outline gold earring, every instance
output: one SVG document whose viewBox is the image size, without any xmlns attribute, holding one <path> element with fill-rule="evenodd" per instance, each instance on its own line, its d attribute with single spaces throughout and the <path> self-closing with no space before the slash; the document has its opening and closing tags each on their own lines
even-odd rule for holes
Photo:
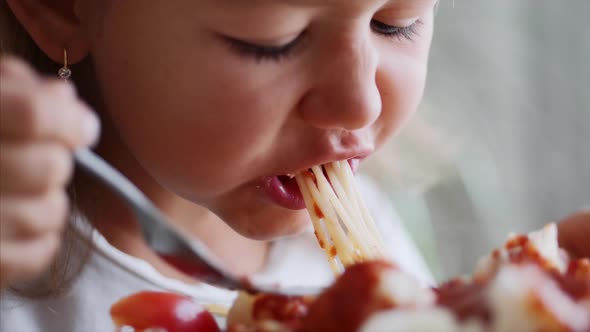
<svg viewBox="0 0 590 332">
<path fill-rule="evenodd" d="M 58 70 L 58 73 L 59 77 L 65 80 L 67 80 L 69 79 L 71 75 L 71 71 L 68 67 L 68 60 L 67 55 L 67 51 L 64 47 L 64 56 L 63 67 Z"/>
</svg>

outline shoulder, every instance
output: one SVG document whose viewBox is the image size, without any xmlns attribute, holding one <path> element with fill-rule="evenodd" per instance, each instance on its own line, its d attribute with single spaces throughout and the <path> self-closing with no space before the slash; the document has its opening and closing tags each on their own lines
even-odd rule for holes
<svg viewBox="0 0 590 332">
<path fill-rule="evenodd" d="M 84 272 L 96 270 L 92 258 L 82 273 L 78 276 L 68 289 L 62 293 L 40 297 L 30 297 L 21 295 L 11 291 L 5 291 L 0 298 L 0 312 L 1 316 L 0 331 L 12 331 L 15 326 L 19 326 L 19 331 L 113 331 L 114 327 L 109 316 L 110 305 L 116 300 L 120 293 L 110 285 L 116 284 L 117 280 L 105 279 L 103 273 L 91 278 Z"/>
<path fill-rule="evenodd" d="M 146 262 L 126 254 L 112 246 L 96 231 L 81 235 L 79 242 L 72 243 L 73 254 L 84 252 L 83 246 L 90 246 L 91 252 L 81 271 L 67 290 L 55 296 L 40 298 L 32 298 L 19 295 L 13 292 L 4 292 L 0 297 L 0 331 L 11 331 L 15 325 L 23 328 L 18 331 L 115 331 L 109 314 L 111 306 L 120 299 L 131 294 L 147 290 L 173 292 L 191 296 L 204 305 L 214 304 L 221 306 L 229 306 L 235 297 L 235 292 L 220 289 L 203 283 L 191 285 L 164 277 Z"/>
</svg>

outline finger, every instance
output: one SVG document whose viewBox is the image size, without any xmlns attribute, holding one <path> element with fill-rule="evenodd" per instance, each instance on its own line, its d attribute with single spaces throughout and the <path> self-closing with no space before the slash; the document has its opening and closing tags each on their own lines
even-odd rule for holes
<svg viewBox="0 0 590 332">
<path fill-rule="evenodd" d="M 38 237 L 50 233 L 54 233 L 59 234 L 64 228 L 69 209 L 68 199 L 66 193 L 62 190 L 57 190 L 37 198 L 27 198 L 11 196 L 4 196 L 0 197 L 0 205 L 3 207 L 0 210 L 0 237 L 3 241 L 7 240 L 24 239 Z"/>
<path fill-rule="evenodd" d="M 30 66 L 25 62 L 15 57 L 11 56 L 3 56 L 0 59 L 0 77 L 5 78 L 18 78 L 19 80 L 33 84 L 39 83 L 38 77 Z"/>
<path fill-rule="evenodd" d="M 61 237 L 55 234 L 39 237 L 26 241 L 4 241 L 0 242 L 0 279 L 2 286 L 12 281 L 26 279 L 34 277 L 43 272 L 53 260 L 59 248 Z"/>
<path fill-rule="evenodd" d="M 23 82 L 15 82 L 15 80 L 3 79 L 3 87 L 0 91 L 0 136 L 15 139 L 27 140 L 40 139 L 55 139 L 72 148 L 90 145 L 96 141 L 99 131 L 99 123 L 95 114 L 75 96 L 75 92 L 70 84 L 55 80 L 45 82 L 38 86 L 32 86 Z"/>
<path fill-rule="evenodd" d="M 561 247 L 566 250 L 572 255 L 576 257 L 590 257 L 590 210 L 581 211 L 571 215 L 558 224 L 559 233 L 558 234 L 558 240 Z"/>
<path fill-rule="evenodd" d="M 57 188 L 62 188 L 69 180 L 71 176 L 73 168 L 73 158 L 68 149 L 61 145 L 56 143 L 39 143 L 35 144 L 15 143 L 2 143 L 0 157 L 0 193 L 7 194 L 37 194 L 47 192 Z"/>
</svg>

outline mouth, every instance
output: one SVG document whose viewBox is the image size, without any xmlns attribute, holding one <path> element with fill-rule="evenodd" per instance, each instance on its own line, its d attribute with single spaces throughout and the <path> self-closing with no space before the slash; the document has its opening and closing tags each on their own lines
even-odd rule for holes
<svg viewBox="0 0 590 332">
<path fill-rule="evenodd" d="M 268 176 L 263 178 L 260 188 L 269 199 L 273 203 L 285 208 L 292 210 L 301 210 L 305 208 L 305 203 L 303 197 L 295 179 L 294 174 L 287 174 L 283 175 Z M 347 159 L 353 173 L 356 173 L 361 160 L 361 158 Z"/>
</svg>

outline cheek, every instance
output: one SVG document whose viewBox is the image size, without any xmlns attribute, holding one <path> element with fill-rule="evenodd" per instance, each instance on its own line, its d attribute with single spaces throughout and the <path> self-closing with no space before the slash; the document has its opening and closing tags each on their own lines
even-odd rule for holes
<svg viewBox="0 0 590 332">
<path fill-rule="evenodd" d="M 426 70 L 426 66 L 416 63 L 403 66 L 397 65 L 382 71 L 378 76 L 378 84 L 381 92 L 382 104 L 383 109 L 379 121 L 378 126 L 377 144 L 380 145 L 393 134 L 402 128 L 417 108 L 422 97 L 425 83 Z"/>
<path fill-rule="evenodd" d="M 216 195 L 264 171 L 254 168 L 258 159 L 263 159 L 281 128 L 285 114 L 280 112 L 280 105 L 272 104 L 267 97 L 277 90 L 254 81 L 251 75 L 241 75 L 236 61 L 232 60 L 217 47 L 203 47 L 202 44 L 211 42 L 203 36 L 175 31 L 161 31 L 148 23 L 152 18 L 139 15 L 125 16 L 125 5 L 119 5 L 116 13 L 106 16 L 108 21 L 94 42 L 93 53 L 99 78 L 110 118 L 126 146 L 133 155 L 156 180 L 170 189 L 195 201 L 207 195 Z"/>
<path fill-rule="evenodd" d="M 386 139 L 401 129 L 411 116 L 416 110 L 422 98 L 426 80 L 428 57 L 432 31 L 430 24 L 430 28 L 423 31 L 423 37 L 414 48 L 405 50 L 402 52 L 387 58 L 387 60 L 381 63 L 377 75 L 377 83 L 382 99 L 382 112 L 377 126 L 377 146 L 382 145 Z"/>
<path fill-rule="evenodd" d="M 264 153 L 273 140 L 275 119 L 265 115 L 265 105 L 253 94 L 243 94 L 237 88 L 227 87 L 228 91 L 232 91 L 231 96 L 223 90 L 212 87 L 212 81 L 204 82 L 179 75 L 178 79 L 192 82 L 189 90 L 184 87 L 160 86 L 157 81 L 143 80 L 142 85 L 131 82 L 125 85 L 135 86 L 134 92 L 113 98 L 117 100 L 124 98 L 125 102 L 113 102 L 112 112 L 121 135 L 131 151 L 147 170 L 160 182 L 178 193 L 189 196 L 198 195 L 216 195 L 253 176 L 251 167 Z M 151 97 L 154 90 L 158 92 L 156 97 Z M 193 200 L 199 197 L 188 197 Z"/>
</svg>

